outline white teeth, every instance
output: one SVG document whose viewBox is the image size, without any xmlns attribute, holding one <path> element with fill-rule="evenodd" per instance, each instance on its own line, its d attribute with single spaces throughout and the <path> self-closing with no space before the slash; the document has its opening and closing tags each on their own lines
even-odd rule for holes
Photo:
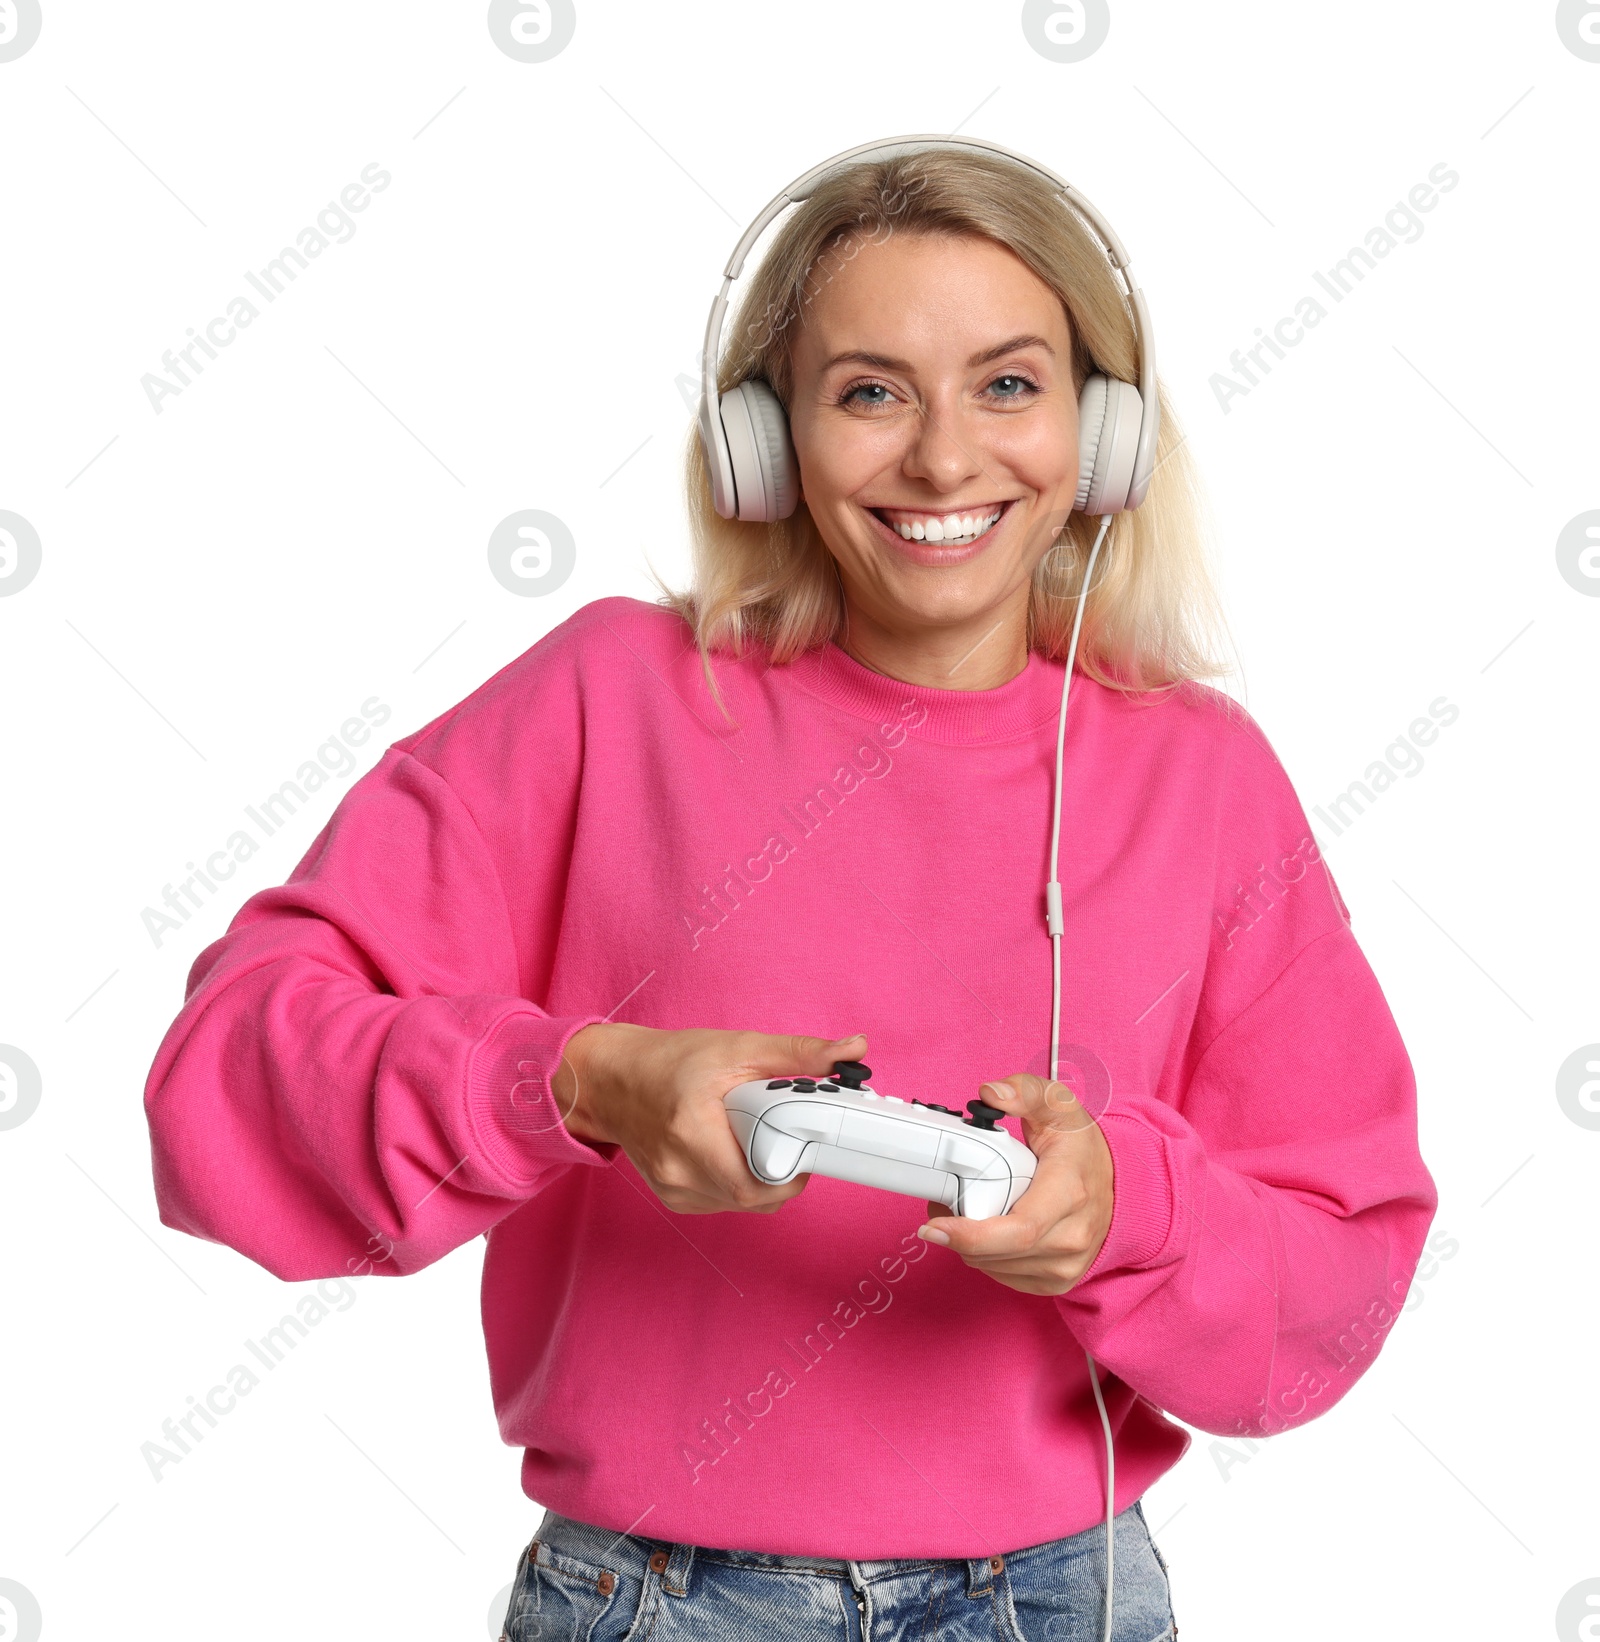
<svg viewBox="0 0 1600 1642">
<path fill-rule="evenodd" d="M 892 526 L 903 539 L 936 542 L 960 542 L 980 536 L 998 521 L 1003 512 L 1002 508 L 988 513 L 954 514 L 939 516 L 925 516 L 921 519 L 898 523 Z"/>
</svg>

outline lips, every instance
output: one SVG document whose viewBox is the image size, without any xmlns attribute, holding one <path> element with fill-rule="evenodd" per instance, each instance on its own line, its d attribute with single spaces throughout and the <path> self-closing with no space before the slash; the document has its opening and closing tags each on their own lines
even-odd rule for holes
<svg viewBox="0 0 1600 1642">
<path fill-rule="evenodd" d="M 985 548 L 1015 499 L 982 502 L 962 508 L 938 510 L 879 507 L 867 508 L 880 538 L 914 562 L 930 565 L 948 565 L 968 559 Z"/>
</svg>

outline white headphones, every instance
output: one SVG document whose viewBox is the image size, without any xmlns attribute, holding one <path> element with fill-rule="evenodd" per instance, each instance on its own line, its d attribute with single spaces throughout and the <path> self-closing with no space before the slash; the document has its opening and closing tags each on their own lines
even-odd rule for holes
<svg viewBox="0 0 1600 1642">
<path fill-rule="evenodd" d="M 810 170 L 777 195 L 744 233 L 725 266 L 722 287 L 712 306 L 705 334 L 698 429 L 707 460 L 715 510 L 723 518 L 770 522 L 791 516 L 799 499 L 798 467 L 783 405 L 768 382 L 749 377 L 717 395 L 717 364 L 730 289 L 756 239 L 787 206 L 807 200 L 822 181 L 853 163 L 939 150 L 970 150 L 995 155 L 1039 174 L 1058 190 L 1058 198 L 1094 231 L 1115 271 L 1132 316 L 1139 359 L 1139 385 L 1095 373 L 1085 381 L 1080 397 L 1080 472 L 1073 509 L 1100 516 L 1136 508 L 1144 499 L 1154 464 L 1160 417 L 1149 312 L 1122 244 L 1101 214 L 1076 189 L 1045 167 L 995 143 L 967 137 L 907 136 L 863 145 L 844 151 Z"/>
</svg>

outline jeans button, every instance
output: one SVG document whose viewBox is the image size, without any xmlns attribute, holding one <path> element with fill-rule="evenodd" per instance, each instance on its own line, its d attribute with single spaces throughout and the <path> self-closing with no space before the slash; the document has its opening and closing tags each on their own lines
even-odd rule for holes
<svg viewBox="0 0 1600 1642">
<path fill-rule="evenodd" d="M 658 1574 L 664 1572 L 667 1567 L 669 1559 L 668 1553 L 658 1550 L 651 1555 L 649 1562 L 649 1566 L 652 1571 Z"/>
<path fill-rule="evenodd" d="M 615 1583 L 614 1575 L 609 1571 L 602 1571 L 597 1580 L 597 1589 L 601 1595 L 608 1596 L 612 1593 Z"/>
</svg>

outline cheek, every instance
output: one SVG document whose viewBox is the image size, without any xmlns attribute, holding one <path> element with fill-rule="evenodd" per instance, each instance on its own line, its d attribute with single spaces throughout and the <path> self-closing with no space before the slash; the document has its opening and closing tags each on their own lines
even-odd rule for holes
<svg viewBox="0 0 1600 1642">
<path fill-rule="evenodd" d="M 1002 441 L 1003 454 L 1012 471 L 1033 489 L 1046 493 L 1076 482 L 1080 439 L 1075 405 L 1067 415 L 1019 419 L 1010 435 Z"/>
<path fill-rule="evenodd" d="M 850 497 L 903 458 L 903 434 L 884 424 L 832 418 L 825 414 L 803 414 L 792 420 L 791 429 L 808 504 L 815 510 L 831 500 Z"/>
</svg>

